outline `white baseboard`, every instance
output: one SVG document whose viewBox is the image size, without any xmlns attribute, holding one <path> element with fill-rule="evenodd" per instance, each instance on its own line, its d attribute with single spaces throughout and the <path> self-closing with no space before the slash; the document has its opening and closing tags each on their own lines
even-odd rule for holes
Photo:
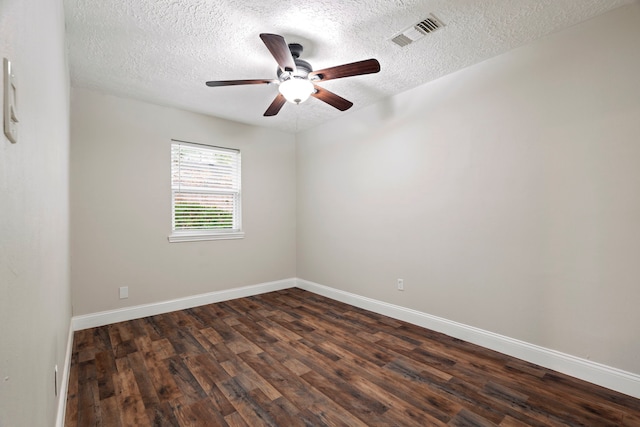
<svg viewBox="0 0 640 427">
<path fill-rule="evenodd" d="M 251 296 L 274 291 L 295 287 L 296 281 L 295 277 L 287 279 L 225 290 L 154 303 L 76 316 L 72 317 L 72 325 L 74 331 L 116 323 L 185 309 L 218 302 Z"/>
<path fill-rule="evenodd" d="M 69 327 L 67 343 L 64 363 L 61 377 L 60 378 L 60 387 L 58 397 L 58 404 L 55 427 L 64 427 L 66 404 L 69 381 L 73 340 L 73 335 L 74 331 L 72 322 L 70 322 Z"/>
<path fill-rule="evenodd" d="M 297 279 L 296 287 L 336 300 L 380 314 L 433 330 L 520 359 L 635 397 L 640 399 L 640 375 L 632 373 L 515 339 L 414 310 L 376 300 L 339 290 L 301 279 Z"/>
</svg>

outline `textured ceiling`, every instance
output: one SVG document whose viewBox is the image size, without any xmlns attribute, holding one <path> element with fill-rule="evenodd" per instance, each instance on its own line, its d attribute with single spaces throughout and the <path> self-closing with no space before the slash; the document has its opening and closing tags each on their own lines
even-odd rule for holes
<svg viewBox="0 0 640 427">
<path fill-rule="evenodd" d="M 267 32 L 283 35 L 287 41 L 301 43 L 305 49 L 301 57 L 317 69 L 370 58 L 379 59 L 381 73 L 324 82 L 319 85 L 352 101 L 354 110 L 492 57 L 635 0 L 300 0 L 65 0 L 65 7 L 72 85 L 252 124 L 290 131 L 303 130 L 345 114 L 314 98 L 300 105 L 286 104 L 276 117 L 261 116 L 278 92 L 275 85 L 257 85 L 208 88 L 205 80 L 274 79 L 277 65 L 258 36 Z M 388 40 L 397 33 L 425 18 L 433 13 L 445 26 L 402 49 Z"/>
</svg>

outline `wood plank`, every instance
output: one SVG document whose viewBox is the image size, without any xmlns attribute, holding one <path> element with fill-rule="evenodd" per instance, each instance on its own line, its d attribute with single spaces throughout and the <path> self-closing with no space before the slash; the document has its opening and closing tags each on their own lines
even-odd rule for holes
<svg viewBox="0 0 640 427">
<path fill-rule="evenodd" d="M 356 426 L 365 424 L 352 414 L 344 409 L 318 390 L 314 388 L 297 376 L 291 375 L 286 367 L 265 352 L 257 355 L 250 353 L 243 353 L 239 355 L 243 360 L 272 384 L 279 392 L 296 406 L 301 409 L 314 407 L 317 408 L 323 408 L 321 419 L 327 420 L 328 425 L 347 425 Z"/>
<path fill-rule="evenodd" d="M 218 384 L 220 388 L 227 398 L 246 422 L 250 425 L 255 427 L 266 426 L 276 427 L 277 423 L 269 413 L 252 398 L 248 391 L 244 389 L 240 383 L 234 377 L 224 381 Z"/>
<path fill-rule="evenodd" d="M 494 427 L 498 425 L 466 409 L 462 409 L 448 424 L 449 426 L 456 427 L 466 427 L 470 426 L 479 427 Z"/>
<path fill-rule="evenodd" d="M 147 417 L 153 426 L 178 426 L 179 423 L 174 413 L 173 408 L 170 403 L 165 401 L 166 402 L 161 402 L 156 405 L 150 405 L 146 407 L 146 411 Z"/>
<path fill-rule="evenodd" d="M 136 341 L 142 355 L 148 378 L 154 386 L 157 395 L 160 401 L 164 401 L 173 400 L 181 396 L 181 392 L 176 383 L 176 382 L 168 368 L 164 363 L 164 359 L 158 360 L 152 350 L 151 342 L 148 337 L 137 337 Z"/>
<path fill-rule="evenodd" d="M 142 427 L 151 425 L 147 416 L 145 408 L 141 398 L 133 372 L 130 370 L 125 370 L 121 372 L 114 373 L 115 398 L 116 398 L 120 414 L 121 423 L 126 426 L 140 426 Z"/>
<path fill-rule="evenodd" d="M 246 423 L 242 417 L 238 412 L 235 412 L 231 414 L 224 417 L 225 420 L 229 426 L 230 427 L 250 427 L 250 425 Z"/>
<path fill-rule="evenodd" d="M 121 419 L 120 407 L 117 399 L 115 394 L 111 396 L 100 400 L 101 425 L 105 426 L 114 427 L 118 427 L 122 426 Z"/>
<path fill-rule="evenodd" d="M 113 352 L 106 351 L 102 351 L 95 354 L 96 380 L 97 378 L 100 399 L 106 399 L 114 396 L 114 387 L 112 379 L 112 373 L 116 368 Z"/>
<path fill-rule="evenodd" d="M 250 392 L 255 401 L 260 401 L 267 411 L 277 423 L 279 426 L 296 427 L 305 427 L 305 422 L 299 415 L 299 409 L 290 402 L 285 397 L 281 396 L 274 400 L 270 399 L 259 390 Z"/>
<path fill-rule="evenodd" d="M 157 406 L 160 402 L 159 398 L 144 364 L 144 360 L 140 352 L 136 352 L 128 355 L 127 358 L 129 362 L 129 365 L 134 375 L 137 386 L 144 405 L 147 407 Z"/>
<path fill-rule="evenodd" d="M 194 376 L 183 361 L 179 356 L 175 356 L 164 360 L 161 362 L 166 365 L 170 374 L 180 391 L 181 397 L 184 402 L 193 403 L 197 402 L 206 398 L 207 394 L 202 388 Z"/>
<path fill-rule="evenodd" d="M 202 400 L 186 405 L 178 405 L 173 409 L 178 422 L 181 427 L 199 427 L 212 426 L 227 427 L 228 425 L 223 416 L 217 412 L 209 405 L 207 400 Z"/>
<path fill-rule="evenodd" d="M 95 371 L 95 366 L 92 360 L 87 362 L 79 362 L 79 366 L 78 375 L 80 379 L 78 383 L 77 408 L 77 422 L 79 426 L 86 425 L 99 425 L 101 419 L 100 415 L 99 398 L 99 391 Z"/>
</svg>

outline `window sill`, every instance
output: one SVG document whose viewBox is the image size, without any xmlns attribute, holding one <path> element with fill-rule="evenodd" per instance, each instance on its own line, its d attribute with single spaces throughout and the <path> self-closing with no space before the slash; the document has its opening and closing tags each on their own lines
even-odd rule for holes
<svg viewBox="0 0 640 427">
<path fill-rule="evenodd" d="M 181 242 L 198 241 L 221 240 L 240 239 L 244 238 L 244 232 L 240 231 L 232 231 L 234 232 L 212 233 L 174 233 L 168 236 L 168 240 L 170 243 Z"/>
</svg>

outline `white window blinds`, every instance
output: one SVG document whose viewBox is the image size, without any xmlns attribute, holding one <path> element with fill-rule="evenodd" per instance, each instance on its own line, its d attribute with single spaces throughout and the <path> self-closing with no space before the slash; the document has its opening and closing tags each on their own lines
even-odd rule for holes
<svg viewBox="0 0 640 427">
<path fill-rule="evenodd" d="M 171 142 L 171 164 L 173 229 L 173 233 L 208 234 L 221 234 L 241 231 L 241 156 L 238 150 L 179 142 Z"/>
</svg>

